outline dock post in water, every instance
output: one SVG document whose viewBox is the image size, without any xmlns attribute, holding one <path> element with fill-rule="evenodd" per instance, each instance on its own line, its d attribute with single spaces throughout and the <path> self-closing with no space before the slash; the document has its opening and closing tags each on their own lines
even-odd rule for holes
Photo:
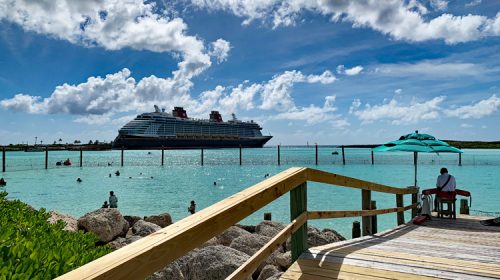
<svg viewBox="0 0 500 280">
<path fill-rule="evenodd" d="M 469 211 L 468 200 L 466 199 L 461 199 L 460 202 L 460 214 L 462 214 L 469 215 Z"/>
<path fill-rule="evenodd" d="M 345 154 L 344 145 L 342 145 L 342 160 L 344 166 L 345 164 Z"/>
<path fill-rule="evenodd" d="M 278 154 L 277 152 L 278 165 L 280 165 L 280 146 L 279 144 L 277 148 L 279 149 L 277 150 Z"/>
<path fill-rule="evenodd" d="M 372 149 L 371 154 L 371 164 L 374 165 L 374 153 Z"/>
<path fill-rule="evenodd" d="M 45 169 L 48 169 L 48 146 L 46 146 L 45 149 Z"/>
<path fill-rule="evenodd" d="M 378 232 L 377 215 L 374 215 L 370 218 L 372 218 L 372 234 L 376 234 Z M 371 203 L 371 210 L 373 210 L 377 209 L 376 202 L 377 201 L 372 200 Z"/>
<path fill-rule="evenodd" d="M 162 144 L 161 153 L 161 166 L 164 166 L 164 147 Z"/>
<path fill-rule="evenodd" d="M 459 166 L 462 166 L 462 153 L 459 153 Z M 459 148 L 460 150 L 460 147 Z"/>
<path fill-rule="evenodd" d="M 396 194 L 396 206 L 399 207 L 404 207 L 403 200 L 403 194 Z M 404 218 L 404 212 L 397 212 L 397 225 L 401 225 L 405 223 Z"/>
<path fill-rule="evenodd" d="M 2 172 L 6 172 L 6 148 L 4 147 L 2 147 Z"/>
<path fill-rule="evenodd" d="M 362 235 L 364 236 L 373 234 L 372 233 L 372 218 L 369 216 L 363 216 L 362 219 Z M 371 206 L 371 191 L 369 190 L 362 190 L 362 210 L 370 210 Z"/>
<path fill-rule="evenodd" d="M 201 165 L 203 166 L 204 164 L 204 150 L 205 149 L 201 148 L 201 159 L 200 157 L 201 161 Z"/>
<path fill-rule="evenodd" d="M 79 166 L 82 167 L 83 165 L 83 151 L 81 147 L 80 148 L 80 157 Z"/>
<path fill-rule="evenodd" d="M 241 167 L 242 163 L 242 147 L 243 146 L 239 145 L 239 164 Z"/>
<path fill-rule="evenodd" d="M 315 164 L 318 165 L 318 146 L 319 145 L 315 144 Z"/>
<path fill-rule="evenodd" d="M 302 214 L 307 211 L 307 184 L 308 183 L 304 182 L 290 191 L 290 205 L 291 221 L 292 221 Z M 295 262 L 304 251 L 307 250 L 307 220 L 296 232 L 292 234 L 291 241 L 291 246 L 292 262 Z"/>
<path fill-rule="evenodd" d="M 264 220 L 271 221 L 272 219 L 272 213 L 264 213 Z"/>
<path fill-rule="evenodd" d="M 361 230 L 359 221 L 354 221 L 352 227 L 352 239 L 361 237 Z"/>
<path fill-rule="evenodd" d="M 124 164 L 124 146 L 122 146 L 121 151 L 121 165 L 123 168 Z"/>
</svg>

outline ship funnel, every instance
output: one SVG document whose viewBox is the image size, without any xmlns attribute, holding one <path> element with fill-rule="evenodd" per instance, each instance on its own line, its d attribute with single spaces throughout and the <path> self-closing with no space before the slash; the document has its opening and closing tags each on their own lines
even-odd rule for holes
<svg viewBox="0 0 500 280">
<path fill-rule="evenodd" d="M 217 122 L 223 122 L 221 114 L 217 111 L 211 111 L 210 116 L 209 114 L 210 120 L 210 121 Z"/>
<path fill-rule="evenodd" d="M 156 105 L 154 105 L 155 112 L 158 113 L 160 112 L 160 110 L 158 106 Z"/>
</svg>

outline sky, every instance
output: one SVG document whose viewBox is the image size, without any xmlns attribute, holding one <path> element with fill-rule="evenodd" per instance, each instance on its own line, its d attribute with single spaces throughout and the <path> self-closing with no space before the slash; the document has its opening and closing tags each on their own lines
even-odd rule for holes
<svg viewBox="0 0 500 280">
<path fill-rule="evenodd" d="M 196 0 L 172 1 L 115 0 L 111 1 L 45 0 L 0 0 L 0 144 L 21 143 L 51 143 L 59 139 L 65 143 L 113 140 L 122 126 L 140 113 L 153 111 L 154 104 L 169 111 L 175 106 L 183 106 L 191 118 L 207 118 L 210 110 L 219 110 L 226 121 L 235 113 L 240 120 L 254 120 L 263 127 L 263 134 L 275 136 L 267 145 L 340 144 L 375 144 L 389 141 L 416 130 L 433 135 L 440 139 L 500 141 L 500 2 L 493 0 L 446 1 L 442 0 L 333 1 L 321 0 Z"/>
</svg>

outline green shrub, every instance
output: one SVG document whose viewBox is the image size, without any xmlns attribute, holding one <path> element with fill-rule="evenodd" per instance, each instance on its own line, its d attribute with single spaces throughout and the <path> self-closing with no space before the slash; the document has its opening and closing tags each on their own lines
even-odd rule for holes
<svg viewBox="0 0 500 280">
<path fill-rule="evenodd" d="M 0 192 L 0 279 L 51 279 L 63 274 L 104 255 L 112 250 L 107 246 L 96 246 L 97 237 L 93 234 L 80 232 L 68 232 L 63 230 L 65 223 L 59 220 L 57 224 L 50 224 L 46 222 L 50 215 L 43 209 L 38 211 L 34 210 L 24 203 L 18 200 L 6 200 L 7 192 Z"/>
</svg>

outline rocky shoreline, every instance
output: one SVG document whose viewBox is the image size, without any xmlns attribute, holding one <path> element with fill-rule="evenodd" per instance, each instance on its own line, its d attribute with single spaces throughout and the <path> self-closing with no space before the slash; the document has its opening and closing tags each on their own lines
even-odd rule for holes
<svg viewBox="0 0 500 280">
<path fill-rule="evenodd" d="M 154 280 L 165 279 L 181 280 L 224 279 L 240 266 L 281 230 L 286 226 L 275 221 L 264 221 L 256 225 L 235 225 L 183 256 L 149 277 Z M 98 236 L 100 245 L 108 244 L 114 250 L 121 248 L 165 227 L 173 223 L 171 216 L 167 213 L 147 217 L 129 216 L 124 216 L 116 209 L 103 208 L 86 214 L 78 219 L 54 211 L 50 211 L 49 223 L 54 223 L 62 219 L 66 224 L 65 231 L 76 231 L 81 230 L 94 233 Z M 251 278 L 257 280 L 272 279 L 278 279 L 281 275 L 291 264 L 291 243 L 289 239 L 268 258 L 255 272 Z M 308 246 L 318 246 L 339 241 L 346 239 L 334 230 L 328 229 L 321 230 L 308 226 Z"/>
</svg>

